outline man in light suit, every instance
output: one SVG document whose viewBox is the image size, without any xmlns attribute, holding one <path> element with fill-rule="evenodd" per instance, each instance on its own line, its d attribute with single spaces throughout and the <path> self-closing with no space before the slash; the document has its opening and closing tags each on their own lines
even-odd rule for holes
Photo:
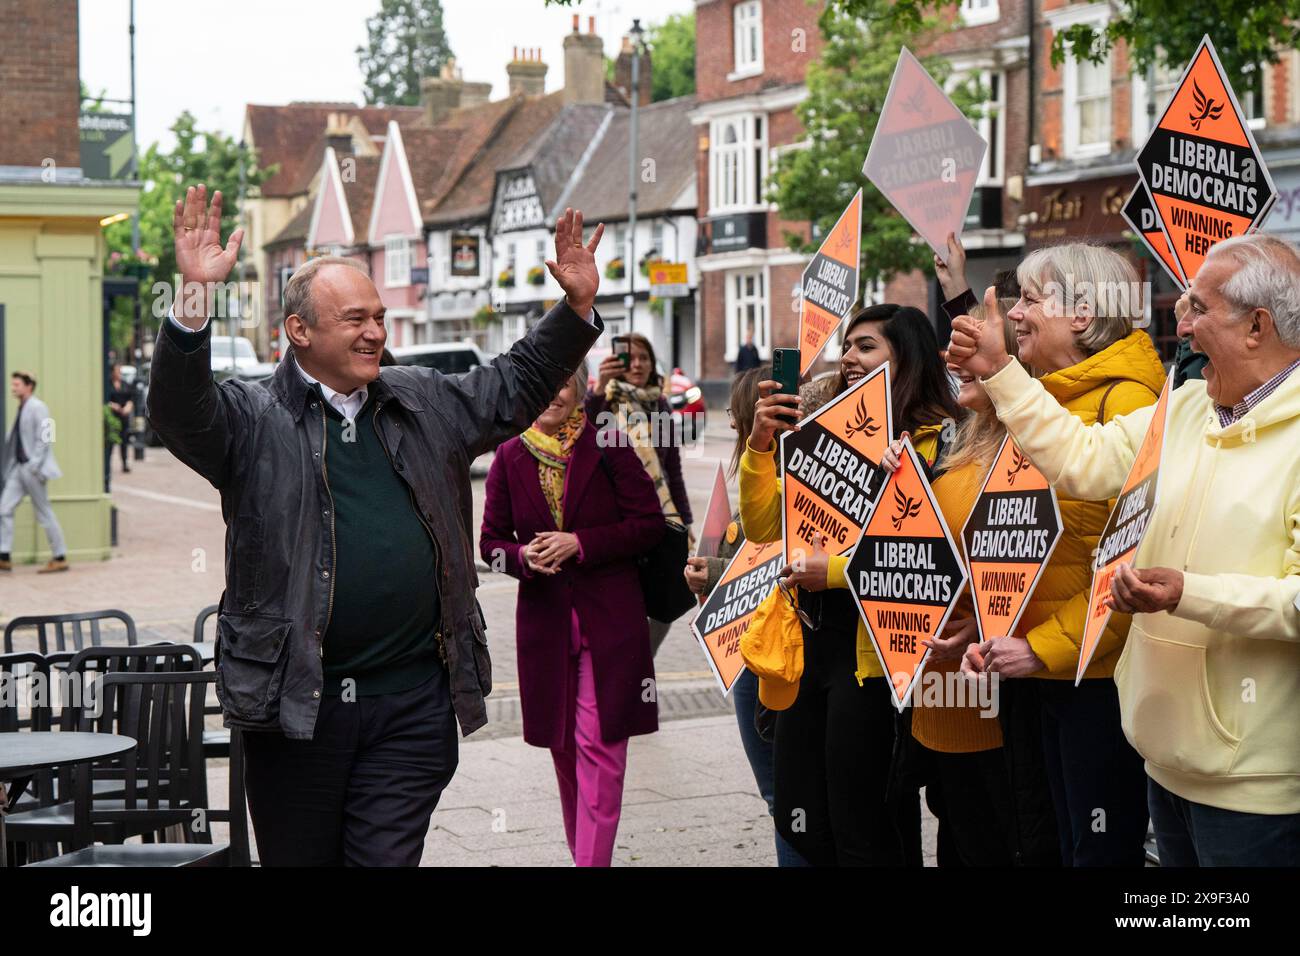
<svg viewBox="0 0 1300 956">
<path fill-rule="evenodd" d="M 62 473 L 55 459 L 52 446 L 53 423 L 46 405 L 34 395 L 37 380 L 28 373 L 17 371 L 12 375 L 11 390 L 19 405 L 13 426 L 6 440 L 0 496 L 0 572 L 12 571 L 11 551 L 14 534 L 14 513 L 24 497 L 31 497 L 37 520 L 48 536 L 52 558 L 38 573 L 68 571 L 63 533 L 49 502 L 47 480 L 60 478 Z"/>
</svg>

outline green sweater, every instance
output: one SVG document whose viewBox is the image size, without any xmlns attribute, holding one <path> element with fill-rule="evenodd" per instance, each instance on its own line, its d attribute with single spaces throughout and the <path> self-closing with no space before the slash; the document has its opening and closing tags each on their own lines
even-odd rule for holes
<svg viewBox="0 0 1300 956">
<path fill-rule="evenodd" d="M 437 586 L 437 554 L 434 540 L 413 506 L 411 491 L 396 472 L 379 437 L 373 399 L 366 402 L 351 428 L 333 407 L 321 399 L 326 415 L 325 469 L 334 511 L 335 555 L 332 609 L 323 642 L 324 693 L 339 696 L 345 679 L 353 679 L 355 696 L 372 696 L 409 690 L 429 679 L 440 665 L 436 636 L 441 618 Z"/>
</svg>

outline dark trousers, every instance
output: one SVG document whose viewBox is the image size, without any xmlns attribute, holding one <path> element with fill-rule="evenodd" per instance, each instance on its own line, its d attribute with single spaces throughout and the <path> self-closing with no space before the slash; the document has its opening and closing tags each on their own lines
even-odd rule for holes
<svg viewBox="0 0 1300 956">
<path fill-rule="evenodd" d="M 1063 866 L 1144 867 L 1147 825 L 1146 776 L 1142 760 L 1122 733 L 1117 690 L 1111 678 L 1084 679 L 1076 688 L 1070 680 L 1035 679 L 1042 705 L 1043 749 L 1055 808 Z"/>
<path fill-rule="evenodd" d="M 1059 867 L 1062 863 L 1056 816 L 1044 753 L 1042 705 L 1037 680 L 1011 679 L 997 681 L 994 685 L 996 706 L 1003 739 L 1002 755 L 1011 797 L 1009 807 L 1014 866 Z"/>
<path fill-rule="evenodd" d="M 743 669 L 730 690 L 735 709 L 741 742 L 760 794 L 767 805 L 769 814 L 773 813 L 774 806 L 773 761 L 773 745 L 761 738 L 755 725 L 755 713 L 758 691 L 758 678 L 747 669 Z M 777 865 L 783 867 L 798 867 L 807 865 L 778 831 L 775 836 Z"/>
<path fill-rule="evenodd" d="M 1189 801 L 1172 793 L 1153 780 L 1148 779 L 1148 801 L 1161 867 L 1256 866 L 1293 867 L 1300 865 L 1300 814 L 1264 815 L 1229 810 Z"/>
<path fill-rule="evenodd" d="M 811 866 L 877 865 L 898 866 L 904 863 L 902 843 L 886 791 L 894 743 L 895 711 L 885 678 L 870 678 L 861 687 L 854 676 L 856 619 L 847 592 L 839 592 L 824 602 L 821 628 L 805 634 L 803 674 L 796 703 L 778 715 L 774 748 L 775 823 L 778 831 Z"/>
<path fill-rule="evenodd" d="M 247 795 L 261 863 L 265 866 L 418 866 L 432 813 L 456 769 L 458 760 L 457 732 L 446 670 L 439 667 L 431 679 L 413 690 L 347 701 L 331 696 L 323 697 L 311 741 L 293 740 L 275 732 L 245 734 Z"/>
<path fill-rule="evenodd" d="M 913 747 L 925 753 L 929 766 L 926 789 L 926 804 L 938 820 L 937 863 L 939 867 L 978 867 L 1011 866 L 1014 860 L 1014 844 L 1011 808 L 1012 796 L 1002 748 L 970 753 L 948 753 L 933 751 L 913 740 Z"/>
</svg>

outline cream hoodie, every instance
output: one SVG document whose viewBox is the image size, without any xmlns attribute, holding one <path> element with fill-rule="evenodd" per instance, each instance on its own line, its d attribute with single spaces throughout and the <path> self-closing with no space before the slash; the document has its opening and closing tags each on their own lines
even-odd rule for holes
<svg viewBox="0 0 1300 956">
<path fill-rule="evenodd" d="M 1134 615 L 1125 649 L 1115 670 L 1125 734 L 1144 759 L 1149 776 L 1168 790 L 1190 801 L 1241 812 L 1279 814 L 1300 812 L 1300 519 L 1300 374 L 1298 370 L 1244 418 L 1222 429 L 1203 381 L 1189 381 L 1172 393 L 1157 502 L 1153 518 L 1135 559 L 1138 568 L 1167 567 L 1184 571 L 1184 592 L 1175 611 Z M 1087 426 L 1060 406 L 1017 362 L 984 381 L 999 416 L 1026 452 L 1064 496 L 1104 500 L 1118 494 L 1155 410 L 1151 405 L 1102 425 Z"/>
</svg>

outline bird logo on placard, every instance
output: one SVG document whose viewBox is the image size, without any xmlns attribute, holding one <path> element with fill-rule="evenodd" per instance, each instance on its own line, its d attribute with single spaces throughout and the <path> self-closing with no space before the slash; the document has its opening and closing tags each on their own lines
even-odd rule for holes
<svg viewBox="0 0 1300 956">
<path fill-rule="evenodd" d="M 860 433 L 867 437 L 873 437 L 879 430 L 880 426 L 874 422 L 874 418 L 867 413 L 866 406 L 866 396 L 862 395 L 859 400 L 854 416 L 854 420 L 847 428 L 846 437 L 851 438 L 855 435 Z"/>
<path fill-rule="evenodd" d="M 746 563 L 748 567 L 752 567 L 757 563 L 759 558 L 765 554 L 772 543 L 768 542 L 760 545 L 756 548 L 752 550 L 747 559 Z"/>
<path fill-rule="evenodd" d="M 1007 472 L 1007 485 L 1013 485 L 1017 476 L 1020 472 L 1028 470 L 1032 465 L 1017 446 L 1013 446 L 1012 453 L 1012 460 Z"/>
<path fill-rule="evenodd" d="M 1207 98 L 1201 90 L 1198 84 L 1194 80 L 1194 108 L 1199 111 L 1199 115 L 1189 113 L 1189 118 L 1193 130 L 1199 131 L 1203 120 L 1217 120 L 1221 114 L 1224 104 L 1220 103 L 1216 105 L 1213 97 Z"/>
<path fill-rule="evenodd" d="M 897 511 L 895 515 L 891 517 L 891 523 L 896 531 L 900 531 L 905 521 L 919 514 L 921 507 L 921 501 L 904 495 L 898 485 L 895 485 L 894 495 Z"/>
<path fill-rule="evenodd" d="M 901 100 L 901 105 L 905 112 L 914 113 L 927 120 L 930 118 L 930 108 L 925 105 L 925 89 L 918 85 L 909 95 Z"/>
<path fill-rule="evenodd" d="M 843 255 L 847 253 L 853 241 L 853 236 L 851 231 L 847 230 L 842 230 L 835 243 L 835 250 Z"/>
</svg>

